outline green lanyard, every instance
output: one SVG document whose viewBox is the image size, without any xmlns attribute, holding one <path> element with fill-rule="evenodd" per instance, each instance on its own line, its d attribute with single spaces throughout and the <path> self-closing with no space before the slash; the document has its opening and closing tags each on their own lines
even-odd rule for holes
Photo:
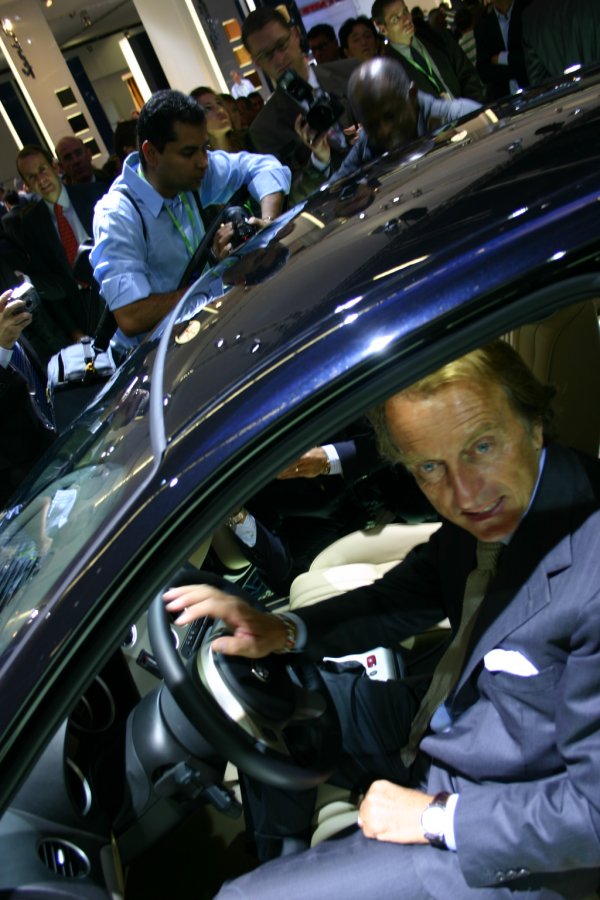
<svg viewBox="0 0 600 900">
<path fill-rule="evenodd" d="M 448 93 L 447 87 L 438 75 L 434 71 L 430 61 L 425 54 L 422 54 L 417 47 L 412 46 L 410 49 L 410 55 L 406 57 L 407 61 L 420 71 L 434 86 L 440 94 Z M 425 67 L 421 65 L 421 60 Z"/>
<path fill-rule="evenodd" d="M 190 258 L 193 257 L 195 249 L 199 245 L 201 238 L 197 235 L 195 219 L 187 197 L 182 191 L 178 196 L 186 211 L 194 237 L 196 245 L 192 245 L 181 224 L 173 212 L 170 206 L 163 199 L 163 204 L 173 224 L 178 231 L 183 241 Z M 144 173 L 140 165 L 138 169 L 138 176 L 148 183 Z"/>
</svg>

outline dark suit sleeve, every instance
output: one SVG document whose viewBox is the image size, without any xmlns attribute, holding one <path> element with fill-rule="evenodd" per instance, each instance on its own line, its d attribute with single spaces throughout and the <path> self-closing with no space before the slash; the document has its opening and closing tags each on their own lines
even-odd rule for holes
<svg viewBox="0 0 600 900">
<path fill-rule="evenodd" d="M 317 660 L 329 655 L 338 656 L 353 652 L 362 652 L 376 646 L 393 646 L 407 637 L 425 630 L 449 615 L 456 619 L 456 606 L 449 610 L 441 573 L 445 554 L 440 545 L 440 532 L 436 532 L 428 543 L 418 546 L 398 565 L 373 584 L 295 611 L 307 626 L 308 640 L 306 651 L 310 658 Z"/>
<path fill-rule="evenodd" d="M 460 96 L 472 99 L 481 102 L 484 98 L 484 89 L 477 71 L 458 43 L 449 35 L 441 34 L 444 44 L 444 50 L 450 61 L 451 66 L 455 73 L 460 87 Z"/>
<path fill-rule="evenodd" d="M 4 506 L 35 462 L 54 439 L 54 432 L 43 426 L 38 416 L 34 412 L 25 381 L 20 374 L 9 368 L 0 367 L 0 416 L 5 425 L 0 431 L 0 506 Z"/>
</svg>

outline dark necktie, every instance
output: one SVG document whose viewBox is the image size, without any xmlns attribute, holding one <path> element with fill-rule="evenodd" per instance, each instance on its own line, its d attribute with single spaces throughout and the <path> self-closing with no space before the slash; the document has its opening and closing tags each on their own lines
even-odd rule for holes
<svg viewBox="0 0 600 900">
<path fill-rule="evenodd" d="M 78 251 L 79 243 L 74 232 L 72 227 L 65 216 L 63 211 L 63 207 L 59 204 L 55 202 L 54 207 L 59 235 L 69 263 L 72 269 Z"/>
<path fill-rule="evenodd" d="M 489 543 L 477 541 L 477 567 L 469 575 L 466 582 L 461 619 L 459 629 L 436 667 L 429 687 L 413 720 L 407 744 L 401 751 L 401 758 L 405 765 L 410 765 L 415 759 L 420 741 L 427 729 L 434 713 L 443 702 L 447 699 L 458 680 L 462 671 L 470 639 L 482 601 L 495 574 L 498 558 L 504 546 L 502 543 Z"/>
<path fill-rule="evenodd" d="M 47 423 L 51 425 L 52 419 L 52 415 L 46 395 L 45 388 L 38 375 L 36 368 L 31 362 L 29 358 L 18 342 L 13 346 L 10 361 L 11 366 L 22 376 L 26 383 L 30 394 L 35 401 L 40 414 Z"/>
<path fill-rule="evenodd" d="M 411 44 L 410 49 L 410 54 L 416 65 L 429 80 L 433 85 L 439 95 L 449 93 L 448 89 L 441 79 L 436 74 L 431 63 Z"/>
</svg>

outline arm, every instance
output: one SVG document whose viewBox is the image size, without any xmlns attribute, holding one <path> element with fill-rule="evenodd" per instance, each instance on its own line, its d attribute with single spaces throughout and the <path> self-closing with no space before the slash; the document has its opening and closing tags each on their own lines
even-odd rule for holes
<svg viewBox="0 0 600 900">
<path fill-rule="evenodd" d="M 245 185 L 252 197 L 260 203 L 262 215 L 274 217 L 281 211 L 285 195 L 289 192 L 291 181 L 291 172 L 272 155 L 243 152 L 232 154 L 221 151 L 209 151 L 209 165 L 201 186 L 200 195 L 203 206 L 227 203 L 235 192 Z"/>
<path fill-rule="evenodd" d="M 126 305 L 113 310 L 114 317 L 120 329 L 126 336 L 131 337 L 151 331 L 168 315 L 177 304 L 187 289 L 182 289 L 176 291 L 152 294 Z"/>
</svg>

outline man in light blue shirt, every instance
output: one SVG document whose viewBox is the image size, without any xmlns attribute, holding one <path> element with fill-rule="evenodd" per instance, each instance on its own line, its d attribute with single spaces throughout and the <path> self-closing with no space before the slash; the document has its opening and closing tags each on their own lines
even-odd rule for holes
<svg viewBox="0 0 600 900">
<path fill-rule="evenodd" d="M 94 220 L 94 245 L 91 256 L 95 277 L 119 327 L 115 340 L 123 350 L 135 346 L 174 308 L 185 291 L 178 286 L 188 264 L 205 233 L 204 210 L 209 205 L 226 203 L 242 185 L 261 206 L 261 218 L 255 221 L 260 227 L 280 214 L 290 184 L 290 171 L 271 156 L 246 153 L 231 154 L 221 151 L 210 151 L 204 112 L 196 101 L 181 92 L 168 90 L 155 93 L 142 109 L 138 121 L 138 151 L 126 157 L 122 173 L 96 208 Z M 232 228 L 224 225 L 217 233 L 212 252 L 223 258 L 231 248 Z"/>
</svg>

